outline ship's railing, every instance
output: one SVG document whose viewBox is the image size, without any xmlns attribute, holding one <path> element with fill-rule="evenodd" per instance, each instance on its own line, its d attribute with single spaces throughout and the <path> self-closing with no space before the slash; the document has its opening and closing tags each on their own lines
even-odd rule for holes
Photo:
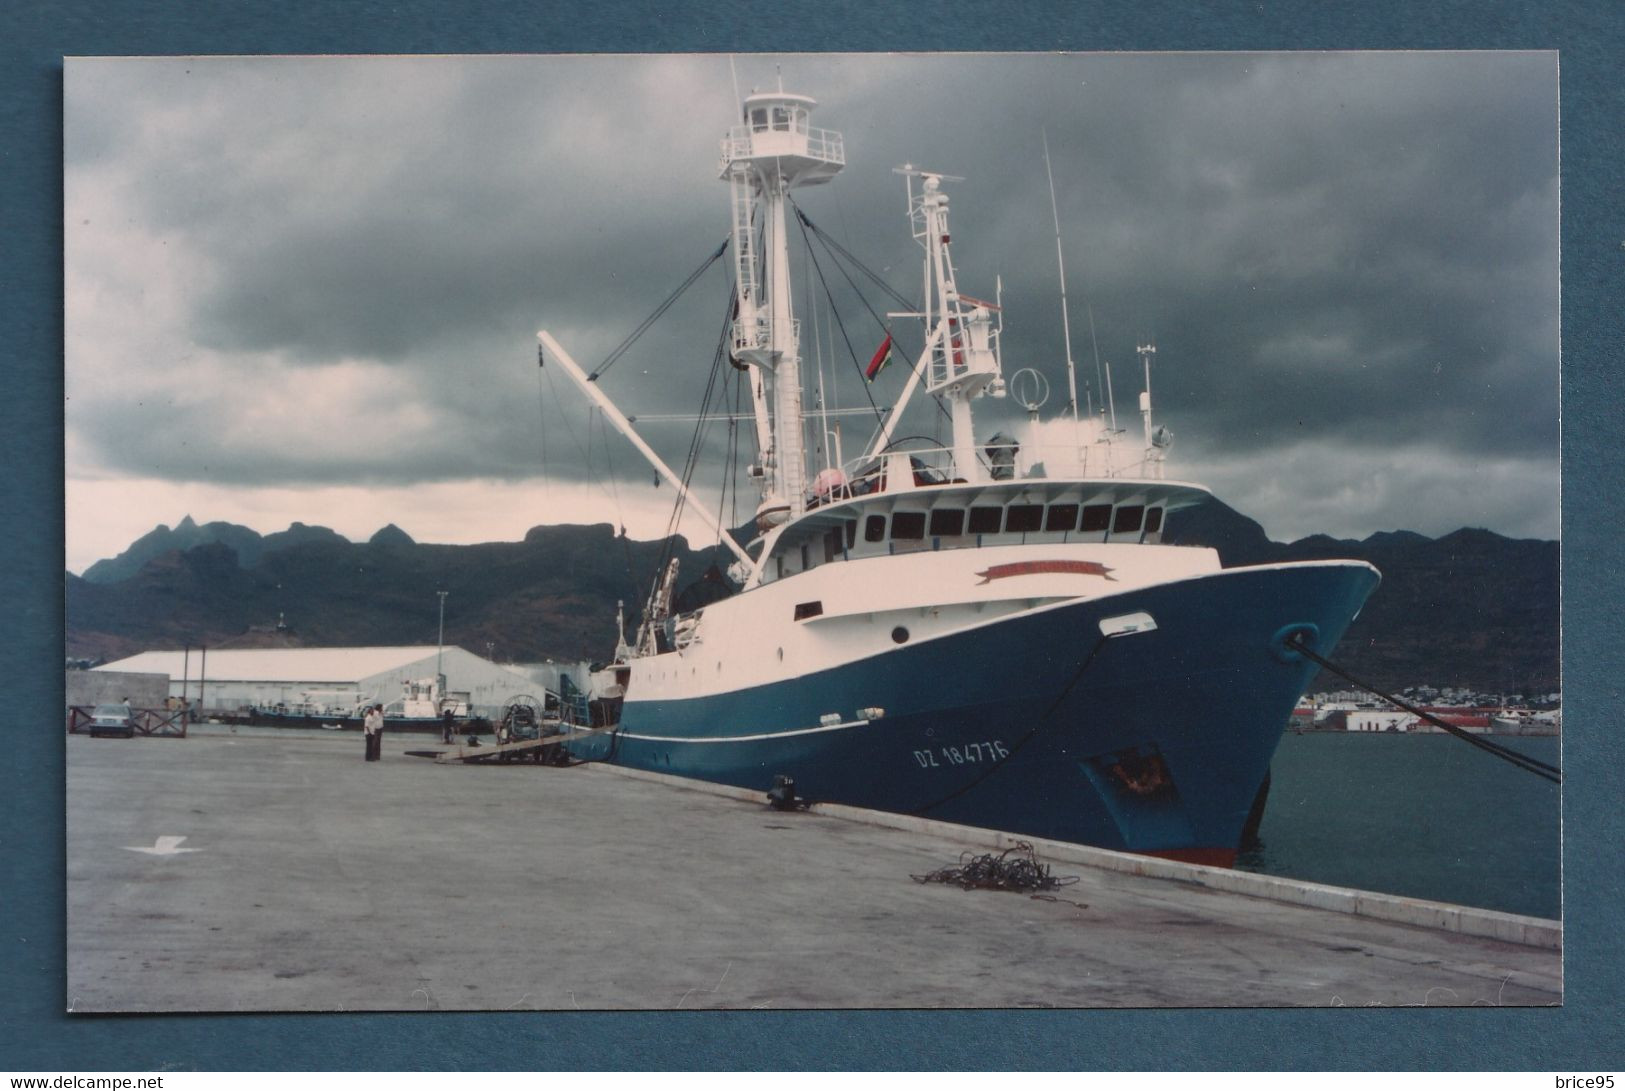
<svg viewBox="0 0 1625 1091">
<path fill-rule="evenodd" d="M 838 132 L 829 130 L 813 128 L 808 130 L 808 155 L 826 162 L 845 165 L 843 136 Z"/>
<path fill-rule="evenodd" d="M 796 126 L 789 129 L 753 128 L 747 124 L 731 127 L 721 142 L 721 159 L 724 166 L 738 159 L 751 157 L 757 154 L 794 154 L 836 165 L 845 166 L 844 141 L 840 132 L 817 128 Z"/>
<path fill-rule="evenodd" d="M 772 324 L 770 314 L 762 313 L 751 319 L 741 319 L 734 322 L 732 327 L 733 349 L 735 353 L 748 349 L 768 347 L 772 342 Z M 800 345 L 800 320 L 791 320 L 791 345 Z"/>
<path fill-rule="evenodd" d="M 980 466 L 977 477 L 994 480 L 1038 480 L 1050 478 L 1118 478 L 1132 480 L 1162 480 L 1165 474 L 1161 452 L 1148 452 L 1137 444 L 1103 442 L 1090 444 L 985 444 L 978 447 L 976 456 Z M 952 447 L 910 446 L 874 457 L 849 460 L 837 473 L 825 472 L 816 476 L 812 495 L 820 503 L 894 489 L 888 474 L 900 464 L 891 456 L 904 456 L 912 479 L 902 487 L 961 483 L 973 475 L 959 471 Z"/>
</svg>

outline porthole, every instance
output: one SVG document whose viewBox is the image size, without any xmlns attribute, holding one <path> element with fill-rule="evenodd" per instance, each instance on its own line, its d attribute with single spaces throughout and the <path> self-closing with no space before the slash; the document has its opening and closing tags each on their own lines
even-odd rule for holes
<svg viewBox="0 0 1625 1091">
<path fill-rule="evenodd" d="M 901 626 L 896 626 L 891 632 L 891 637 L 894 643 L 901 644 L 907 642 L 910 638 L 909 630 L 905 627 Z"/>
</svg>

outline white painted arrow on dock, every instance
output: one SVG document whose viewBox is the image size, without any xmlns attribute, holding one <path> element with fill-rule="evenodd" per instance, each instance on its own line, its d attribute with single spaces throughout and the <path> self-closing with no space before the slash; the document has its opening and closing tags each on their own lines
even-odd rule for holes
<svg viewBox="0 0 1625 1091">
<path fill-rule="evenodd" d="M 186 840 L 186 836 L 163 835 L 158 837 L 152 847 L 125 846 L 126 850 L 159 856 L 168 856 L 199 851 L 201 850 L 179 847 Z"/>
</svg>

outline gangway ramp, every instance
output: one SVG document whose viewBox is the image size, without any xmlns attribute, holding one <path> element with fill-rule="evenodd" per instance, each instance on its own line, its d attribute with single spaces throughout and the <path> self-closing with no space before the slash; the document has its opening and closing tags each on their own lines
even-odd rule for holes
<svg viewBox="0 0 1625 1091">
<path fill-rule="evenodd" d="M 467 764 L 496 761 L 520 761 L 531 759 L 539 762 L 543 760 L 547 748 L 604 734 L 616 730 L 614 725 L 589 730 L 569 732 L 538 738 L 489 745 L 471 746 L 459 744 L 448 750 L 438 751 L 408 751 L 413 756 L 433 757 L 437 764 Z"/>
</svg>

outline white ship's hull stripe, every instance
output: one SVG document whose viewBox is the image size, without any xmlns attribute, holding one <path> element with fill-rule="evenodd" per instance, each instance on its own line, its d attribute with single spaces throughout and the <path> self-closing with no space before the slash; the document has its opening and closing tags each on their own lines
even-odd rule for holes
<svg viewBox="0 0 1625 1091">
<path fill-rule="evenodd" d="M 746 735 L 736 735 L 713 737 L 664 736 L 625 732 L 619 732 L 621 738 L 631 740 L 676 743 L 715 744 L 749 742 L 784 738 L 842 730 L 871 723 L 867 718 L 839 723 L 808 728 Z"/>
</svg>

